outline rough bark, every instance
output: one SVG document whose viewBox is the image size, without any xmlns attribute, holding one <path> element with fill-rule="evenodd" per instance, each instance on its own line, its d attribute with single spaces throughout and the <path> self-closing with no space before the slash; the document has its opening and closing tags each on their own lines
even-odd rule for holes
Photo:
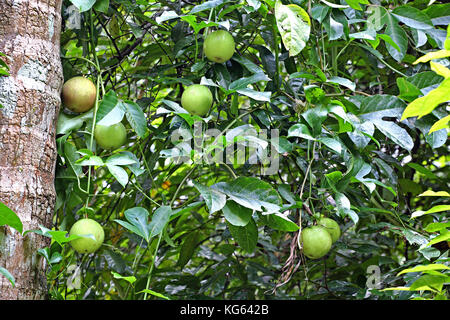
<svg viewBox="0 0 450 320">
<path fill-rule="evenodd" d="M 6 54 L 9 58 L 3 60 L 9 65 L 11 77 L 0 77 L 0 103 L 5 107 L 0 109 L 0 200 L 18 214 L 24 224 L 24 230 L 39 229 L 39 224 L 50 228 L 55 199 L 54 177 L 56 154 L 55 132 L 56 120 L 60 106 L 60 91 L 63 83 L 59 43 L 61 19 L 61 0 L 0 0 L 0 51 Z M 0 276 L 0 299 L 46 299 L 47 289 L 45 271 L 46 266 L 43 257 L 37 254 L 37 250 L 49 244 L 48 239 L 33 233 L 23 236 L 9 227 L 0 227 L 0 265 L 8 270 L 15 278 L 17 285 L 13 288 L 5 277 Z"/>
</svg>

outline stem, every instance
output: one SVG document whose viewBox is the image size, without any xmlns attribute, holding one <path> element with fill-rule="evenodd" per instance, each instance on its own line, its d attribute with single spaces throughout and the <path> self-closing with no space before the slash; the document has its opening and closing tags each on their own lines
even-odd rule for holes
<svg viewBox="0 0 450 320">
<path fill-rule="evenodd" d="M 162 236 L 163 233 L 165 228 L 160 232 L 158 239 L 158 240 L 153 256 L 152 262 L 149 268 L 146 286 L 146 290 L 144 293 L 144 300 L 147 300 L 147 292 L 149 288 L 151 277 L 155 262 L 156 258 L 156 255 L 159 248 Z"/>
<path fill-rule="evenodd" d="M 176 198 L 177 197 L 179 192 L 184 184 L 190 176 L 194 171 L 196 169 L 196 165 L 194 165 L 189 172 L 188 172 L 179 185 L 172 198 L 170 203 L 170 207 L 172 207 L 174 202 L 175 202 Z"/>
</svg>

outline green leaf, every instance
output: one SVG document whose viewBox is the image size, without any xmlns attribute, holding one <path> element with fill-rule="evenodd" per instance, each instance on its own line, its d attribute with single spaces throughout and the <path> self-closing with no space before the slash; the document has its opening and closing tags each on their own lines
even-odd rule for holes
<svg viewBox="0 0 450 320">
<path fill-rule="evenodd" d="M 128 174 L 125 169 L 124 169 L 119 166 L 106 163 L 106 167 L 107 167 L 109 171 L 123 187 L 127 187 L 126 186 L 128 182 Z"/>
<path fill-rule="evenodd" d="M 228 227 L 232 236 L 236 241 L 240 247 L 249 253 L 253 253 L 255 251 L 258 239 L 258 229 L 255 222 L 252 218 L 249 223 L 245 226 L 235 226 L 227 222 Z"/>
<path fill-rule="evenodd" d="M 180 17 L 179 16 L 175 11 L 169 10 L 171 11 L 165 11 L 159 16 L 155 18 L 156 23 L 160 24 L 165 21 L 176 18 Z"/>
<path fill-rule="evenodd" d="M 315 140 L 315 139 L 312 135 L 309 129 L 306 125 L 302 124 L 295 124 L 289 128 L 288 133 L 288 137 L 298 137 L 303 138 L 309 140 Z"/>
<path fill-rule="evenodd" d="M 336 40 L 344 36 L 344 25 L 338 21 L 337 22 L 334 18 L 333 20 L 333 14 L 328 14 L 328 19 L 324 21 L 324 27 L 326 31 L 328 34 L 329 40 Z"/>
<path fill-rule="evenodd" d="M 115 92 L 111 90 L 104 96 L 99 105 L 96 116 L 96 124 L 108 126 L 121 122 L 125 114 L 124 106 L 120 102 L 117 97 Z"/>
<path fill-rule="evenodd" d="M 391 14 L 387 14 L 385 17 L 386 26 L 385 33 L 386 34 L 391 37 L 391 38 L 398 46 L 400 50 L 398 50 L 388 43 L 386 44 L 389 54 L 398 62 L 402 61 L 406 53 L 408 46 L 408 42 L 406 33 L 403 28 L 399 26 L 397 18 Z"/>
<path fill-rule="evenodd" d="M 0 202 L 0 226 L 7 225 L 16 230 L 21 234 L 22 234 L 23 230 L 23 225 L 20 219 L 16 214 L 16 213 L 9 208 L 4 203 Z"/>
<path fill-rule="evenodd" d="M 435 72 L 431 71 L 424 71 L 426 72 L 421 72 L 416 74 L 413 76 L 407 78 L 408 82 L 415 86 L 419 89 L 423 89 L 432 86 L 440 84 L 444 79 L 444 78 L 436 74 Z"/>
<path fill-rule="evenodd" d="M 146 116 L 139 105 L 137 103 L 130 101 L 124 101 L 123 103 L 125 107 L 125 113 L 127 120 L 133 129 L 140 138 L 144 137 L 148 130 L 147 125 L 147 120 Z"/>
<path fill-rule="evenodd" d="M 150 232 L 150 238 L 160 234 L 163 230 L 169 221 L 172 213 L 172 210 L 170 206 L 162 206 L 155 210 L 153 214 L 151 222 L 148 227 Z"/>
<path fill-rule="evenodd" d="M 450 277 L 443 275 L 438 275 L 440 276 L 427 274 L 421 277 L 413 283 L 411 284 L 410 289 L 411 290 L 415 290 L 419 291 L 428 290 L 438 292 L 442 291 L 444 283 L 448 282 Z"/>
<path fill-rule="evenodd" d="M 450 121 L 450 115 L 447 116 L 435 122 L 433 125 L 430 129 L 428 134 L 430 134 L 434 132 L 445 128 L 449 128 L 448 122 L 449 123 Z"/>
<path fill-rule="evenodd" d="M 312 7 L 311 12 L 311 17 L 316 20 L 320 23 L 324 20 L 328 13 L 330 9 L 328 6 L 325 6 L 320 4 L 316 4 L 316 5 Z"/>
<path fill-rule="evenodd" d="M 406 25 L 414 29 L 433 29 L 433 24 L 430 18 L 424 13 L 410 5 L 404 5 L 393 9 L 392 13 L 396 18 Z"/>
<path fill-rule="evenodd" d="M 445 58 L 450 56 L 450 50 L 439 50 L 437 51 L 433 51 L 428 53 L 416 60 L 413 64 L 424 63 L 434 59 L 438 59 Z"/>
<path fill-rule="evenodd" d="M 418 172 L 419 172 L 427 177 L 427 178 L 435 180 L 439 178 L 433 173 L 433 172 L 426 168 L 416 163 L 411 162 L 406 164 Z"/>
<path fill-rule="evenodd" d="M 0 274 L 4 276 L 9 280 L 13 287 L 15 287 L 15 279 L 11 274 L 9 271 L 2 267 L 0 267 Z"/>
<path fill-rule="evenodd" d="M 445 241 L 449 241 L 450 239 L 450 232 L 445 232 L 447 233 L 442 234 L 438 236 L 437 236 L 430 241 L 428 242 L 427 246 L 430 246 L 436 243 L 442 242 Z"/>
<path fill-rule="evenodd" d="M 356 87 L 356 84 L 348 79 L 336 76 L 334 76 L 327 80 L 328 83 L 335 83 L 343 86 L 346 87 L 352 91 L 355 91 Z"/>
<path fill-rule="evenodd" d="M 411 137 L 407 131 L 392 121 L 383 120 L 383 117 L 393 117 L 400 118 L 404 104 L 401 100 L 394 96 L 386 95 L 375 95 L 370 97 L 366 97 L 362 99 L 359 117 L 373 123 L 377 129 L 381 131 L 388 138 L 403 148 L 409 151 L 413 148 L 414 143 Z"/>
<path fill-rule="evenodd" d="M 430 190 L 428 190 L 422 193 L 417 196 L 428 196 L 445 197 L 450 197 L 450 193 L 449 193 L 445 191 L 437 191 L 437 192 Z"/>
<path fill-rule="evenodd" d="M 134 164 L 138 161 L 132 153 L 125 152 L 121 152 L 112 155 L 107 158 L 105 162 L 107 164 L 119 166 Z"/>
<path fill-rule="evenodd" d="M 409 102 L 412 101 L 418 97 L 422 94 L 420 90 L 415 86 L 407 80 L 404 78 L 397 78 L 396 81 L 397 81 L 397 85 L 399 89 L 400 92 L 398 97 Z"/>
<path fill-rule="evenodd" d="M 332 150 L 339 154 L 341 154 L 342 150 L 343 150 L 343 146 L 340 141 L 337 140 L 332 138 L 328 138 L 324 137 L 325 138 L 319 138 L 319 141 Z"/>
<path fill-rule="evenodd" d="M 310 26 L 311 24 L 310 19 L 306 11 L 297 5 L 293 4 L 283 5 L 281 1 L 277 0 L 275 4 L 275 16 L 277 25 L 284 45 L 289 52 L 289 56 L 297 56 L 303 49 L 305 47 L 310 35 Z"/>
<path fill-rule="evenodd" d="M 41 225 L 40 226 L 40 230 L 30 230 L 27 232 L 31 232 L 45 236 L 50 238 L 57 243 L 62 246 L 66 243 L 83 237 L 90 238 L 94 240 L 95 240 L 95 236 L 93 234 L 83 235 L 69 235 L 68 231 L 63 230 L 59 231 L 60 230 L 51 230 Z"/>
<path fill-rule="evenodd" d="M 225 194 L 219 192 L 211 188 L 194 181 L 193 183 L 195 187 L 200 193 L 204 199 L 207 207 L 208 207 L 210 214 L 220 210 L 225 206 L 226 202 L 226 198 Z"/>
<path fill-rule="evenodd" d="M 109 6 L 109 0 L 96 0 L 96 2 L 94 6 L 92 7 L 96 10 L 102 12 L 106 14 L 108 12 Z"/>
<path fill-rule="evenodd" d="M 132 284 L 136 281 L 136 277 L 132 276 L 123 276 L 116 272 L 112 271 L 111 272 L 112 274 L 115 279 L 121 279 L 125 280 L 131 284 Z"/>
<path fill-rule="evenodd" d="M 195 232 L 189 233 L 184 239 L 183 243 L 180 248 L 180 250 L 179 257 L 177 262 L 177 266 L 180 266 L 183 270 L 183 268 L 189 261 L 191 259 L 198 244 L 200 236 L 200 232 L 196 231 Z"/>
<path fill-rule="evenodd" d="M 424 215 L 434 213 L 448 211 L 450 210 L 450 205 L 438 205 L 434 206 L 430 209 L 424 212 L 425 211 L 415 211 L 411 216 L 411 218 L 413 218 Z"/>
<path fill-rule="evenodd" d="M 225 194 L 239 204 L 250 209 L 260 211 L 266 211 L 270 213 L 279 211 L 282 202 L 279 195 L 270 184 L 254 177 L 238 177 L 238 178 L 228 183 L 220 182 L 211 187 L 216 190 Z"/>
<path fill-rule="evenodd" d="M 75 146 L 71 143 L 66 141 L 64 144 L 64 157 L 66 161 L 72 169 L 77 177 L 81 177 L 83 174 L 82 167 L 78 165 L 76 165 L 76 163 L 80 158 L 80 157 Z"/>
<path fill-rule="evenodd" d="M 95 155 L 89 156 L 87 155 L 75 161 L 75 165 L 80 166 L 103 166 L 104 164 L 103 159 L 98 156 L 93 156 Z"/>
<path fill-rule="evenodd" d="M 362 10 L 360 4 L 369 4 L 369 1 L 367 0 L 345 0 L 350 7 L 357 10 Z"/>
<path fill-rule="evenodd" d="M 145 208 L 140 207 L 136 207 L 128 209 L 123 213 L 128 222 L 121 220 L 115 219 L 114 221 L 118 223 L 132 232 L 140 236 L 145 239 L 148 243 L 150 239 L 150 233 L 149 229 L 148 220 L 149 213 Z"/>
<path fill-rule="evenodd" d="M 228 89 L 231 90 L 241 90 L 246 89 L 248 85 L 256 83 L 260 81 L 270 81 L 269 77 L 263 73 L 258 73 L 248 77 L 241 78 L 239 79 L 234 81 L 230 84 Z"/>
<path fill-rule="evenodd" d="M 322 123 L 327 119 L 328 111 L 325 107 L 319 106 L 321 107 L 317 107 L 309 109 L 305 112 L 304 111 L 301 115 L 306 121 L 312 129 L 312 137 L 316 137 L 320 135 L 322 131 Z"/>
<path fill-rule="evenodd" d="M 340 216 L 344 217 L 347 216 L 352 220 L 355 225 L 357 224 L 359 220 L 359 216 L 352 210 L 351 209 L 350 210 L 351 206 L 349 199 L 342 193 L 336 193 L 335 198 L 337 210 Z"/>
<path fill-rule="evenodd" d="M 224 214 L 225 219 L 231 224 L 235 226 L 244 226 L 248 224 L 252 217 L 252 215 L 253 211 L 250 209 L 242 206 L 235 202 L 231 200 L 228 200 L 222 210 Z"/>
<path fill-rule="evenodd" d="M 418 98 L 409 104 L 403 112 L 401 120 L 411 117 L 417 116 L 420 118 L 430 113 L 440 104 L 450 100 L 450 78 L 447 78 L 436 88 L 432 90 L 426 95 L 422 97 Z"/>
<path fill-rule="evenodd" d="M 194 14 L 202 11 L 211 9 L 217 7 L 227 1 L 225 0 L 210 0 L 198 5 L 194 6 L 190 12 L 188 13 L 193 14 Z"/>
<path fill-rule="evenodd" d="M 211 22 L 207 23 L 204 21 L 203 20 L 199 23 L 197 23 L 197 17 L 194 15 L 184 15 L 186 16 L 181 16 L 181 19 L 189 24 L 193 29 L 195 34 L 198 34 L 200 30 L 201 30 L 207 27 L 211 27 L 218 26 L 218 24 L 214 22 Z"/>
<path fill-rule="evenodd" d="M 299 230 L 299 226 L 294 222 L 284 215 L 280 213 L 274 213 L 272 214 L 266 215 L 262 215 L 262 220 L 263 220 L 265 224 L 274 229 L 277 230 L 288 232 L 294 232 Z"/>
<path fill-rule="evenodd" d="M 431 223 L 426 226 L 424 230 L 428 232 L 437 232 L 443 230 L 447 230 L 445 229 L 450 228 L 450 222 L 444 222 L 446 223 L 440 222 L 434 222 L 436 223 Z"/>
<path fill-rule="evenodd" d="M 258 101 L 263 101 L 270 102 L 271 100 L 271 92 L 265 91 L 256 91 L 252 89 L 248 88 L 244 88 L 246 89 L 240 89 L 236 91 L 238 93 L 242 95 L 244 95 Z"/>
<path fill-rule="evenodd" d="M 449 69 L 440 63 L 430 61 L 430 66 L 432 71 L 433 71 L 437 74 L 445 78 L 449 78 L 450 76 L 450 69 Z"/>
<path fill-rule="evenodd" d="M 93 5 L 95 4 L 96 0 L 69 0 L 72 4 L 80 10 L 80 12 L 84 12 L 87 11 L 92 8 Z"/>
<path fill-rule="evenodd" d="M 57 124 L 56 133 L 57 135 L 62 134 L 66 134 L 77 130 L 81 128 L 84 123 L 86 123 L 93 118 L 93 110 L 81 114 L 77 116 L 69 116 L 61 112 L 58 117 Z"/>
<path fill-rule="evenodd" d="M 145 289 L 143 290 L 142 290 L 136 293 L 139 293 L 137 294 L 142 293 L 147 293 L 157 297 L 162 298 L 168 300 L 169 300 L 171 299 L 166 296 L 162 294 L 149 289 Z"/>
</svg>

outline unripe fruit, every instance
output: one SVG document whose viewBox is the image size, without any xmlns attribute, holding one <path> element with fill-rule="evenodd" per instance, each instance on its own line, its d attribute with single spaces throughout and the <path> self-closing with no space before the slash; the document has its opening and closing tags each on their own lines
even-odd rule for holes
<svg viewBox="0 0 450 320">
<path fill-rule="evenodd" d="M 318 224 L 320 226 L 324 227 L 325 229 L 330 235 L 332 239 L 332 243 L 336 242 L 339 238 L 341 234 L 341 231 L 338 223 L 334 220 L 330 218 L 323 217 L 319 219 Z"/>
<path fill-rule="evenodd" d="M 82 236 L 83 235 L 93 235 L 95 238 L 95 240 L 89 237 L 82 237 L 71 241 L 71 244 L 75 251 L 82 253 L 92 253 L 96 251 L 102 244 L 104 240 L 104 231 L 102 227 L 99 223 L 92 219 L 85 218 L 77 221 L 71 228 L 69 233 L 71 236 L 74 235 Z"/>
<path fill-rule="evenodd" d="M 308 227 L 302 230 L 300 239 L 303 249 L 303 253 L 308 257 L 312 259 L 317 259 L 322 257 L 326 255 L 330 249 L 332 244 L 332 240 L 330 234 L 323 227 L 319 226 L 311 226 L 313 227 Z"/>
<path fill-rule="evenodd" d="M 62 102 L 65 107 L 74 112 L 81 113 L 85 112 L 89 110 L 94 106 L 96 99 L 96 87 L 92 81 L 86 78 L 81 76 L 77 76 L 72 78 L 65 82 L 62 89 Z"/>
<path fill-rule="evenodd" d="M 211 106 L 213 101 L 213 97 L 211 92 L 208 87 L 198 84 L 194 84 L 185 89 L 182 95 L 181 100 L 182 107 L 190 113 L 196 115 L 203 116 L 207 114 Z"/>
<path fill-rule="evenodd" d="M 208 59 L 214 62 L 218 63 L 222 63 L 229 60 L 233 56 L 235 49 L 235 43 L 232 35 L 228 31 L 222 30 L 218 30 L 211 33 L 205 38 L 203 48 L 205 54 Z"/>
<path fill-rule="evenodd" d="M 94 135 L 96 142 L 101 148 L 106 149 L 116 149 L 120 147 L 126 143 L 127 139 L 127 134 L 125 126 L 120 122 L 110 126 L 98 125 L 95 126 Z"/>
</svg>

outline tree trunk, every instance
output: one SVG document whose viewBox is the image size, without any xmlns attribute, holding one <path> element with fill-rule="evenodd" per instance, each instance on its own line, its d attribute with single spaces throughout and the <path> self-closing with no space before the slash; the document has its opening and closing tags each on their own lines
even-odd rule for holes
<svg viewBox="0 0 450 320">
<path fill-rule="evenodd" d="M 39 224 L 50 228 L 55 200 L 54 178 L 56 154 L 55 127 L 60 104 L 60 92 L 63 81 L 60 55 L 61 0 L 0 0 L 0 50 L 10 58 L 2 59 L 10 66 L 10 77 L 0 77 L 0 103 L 4 106 L 0 110 L 0 201 L 16 212 L 22 221 L 25 230 L 39 229 Z M 44 258 L 36 253 L 38 249 L 49 245 L 48 239 L 33 233 L 23 236 L 14 230 L 7 227 L 0 227 L 0 266 L 5 268 L 15 277 L 16 283 L 14 289 L 5 277 L 0 276 L 0 299 L 47 299 L 47 290 L 45 270 L 46 266 Z"/>
</svg>

